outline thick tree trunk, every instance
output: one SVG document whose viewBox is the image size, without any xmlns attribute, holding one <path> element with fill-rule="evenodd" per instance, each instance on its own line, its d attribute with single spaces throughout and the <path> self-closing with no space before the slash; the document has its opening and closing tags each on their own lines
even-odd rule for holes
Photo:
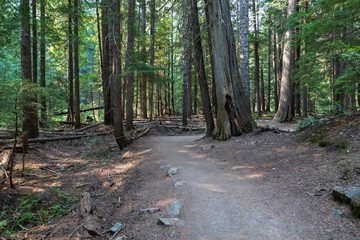
<svg viewBox="0 0 360 240">
<path fill-rule="evenodd" d="M 122 73 L 121 64 L 121 46 L 120 37 L 122 18 L 120 11 L 120 6 L 121 0 L 113 0 L 114 25 L 114 42 L 113 49 L 114 63 L 114 79 L 113 83 L 114 95 L 113 102 L 114 100 L 114 133 L 115 139 L 120 149 L 122 149 L 126 144 L 126 142 L 123 131 L 122 116 L 122 111 L 121 104 L 122 100 L 121 95 L 121 71 Z"/>
<path fill-rule="evenodd" d="M 254 52 L 255 64 L 254 83 L 255 81 L 256 97 L 257 115 L 260 119 L 261 115 L 261 97 L 259 79 L 259 52 L 258 54 L 259 43 L 257 39 L 258 35 L 257 31 L 256 14 L 256 9 L 255 0 L 253 0 L 252 13 L 253 11 L 253 20 L 254 36 L 255 40 L 254 41 Z"/>
<path fill-rule="evenodd" d="M 246 95 L 248 99 L 248 103 L 250 106 L 250 87 L 249 66 L 249 38 L 248 40 L 249 32 L 249 26 L 248 5 L 248 0 L 240 0 L 240 55 L 240 75 L 244 90 Z"/>
<path fill-rule="evenodd" d="M 288 29 L 285 35 L 286 42 L 285 42 L 283 54 L 283 64 L 281 86 L 280 100 L 279 109 L 276 115 L 274 120 L 278 122 L 286 122 L 292 120 L 291 108 L 290 103 L 291 105 L 292 91 L 291 80 L 290 76 L 292 64 L 291 57 L 291 46 L 292 42 L 291 38 L 293 33 L 293 29 Z M 289 17 L 296 12 L 296 0 L 289 0 L 289 4 L 287 12 L 287 16 Z"/>
<path fill-rule="evenodd" d="M 31 49 L 30 26 L 30 17 L 29 0 L 21 0 L 20 3 L 21 30 L 21 64 L 22 80 L 25 85 L 31 84 L 32 80 L 31 55 Z M 23 94 L 23 101 L 22 105 L 23 117 L 22 124 L 23 132 L 28 133 L 28 137 L 35 138 L 39 136 L 36 105 L 36 95 L 27 90 L 25 86 Z"/>
<path fill-rule="evenodd" d="M 155 9 L 155 0 L 150 0 L 151 21 L 150 26 L 151 43 L 150 48 L 150 66 L 154 67 L 155 55 L 155 20 L 156 16 Z M 153 109 L 154 105 L 153 101 L 154 97 L 154 73 L 151 73 L 150 78 L 150 86 L 149 101 L 150 121 L 152 121 L 153 117 Z"/>
<path fill-rule="evenodd" d="M 74 91 L 73 93 L 74 88 L 73 77 L 74 79 L 73 62 L 73 44 L 72 17 L 73 13 L 72 8 L 72 0 L 68 0 L 68 7 L 69 11 L 68 20 L 68 72 L 69 92 L 69 116 L 70 116 L 68 120 L 73 121 L 74 121 Z"/>
<path fill-rule="evenodd" d="M 40 40 L 40 85 L 43 91 L 46 87 L 46 48 L 45 43 L 46 45 L 45 32 L 45 27 L 46 29 L 45 20 L 45 10 L 46 2 L 45 0 L 41 0 L 40 13 L 40 23 L 41 27 Z M 47 119 L 46 98 L 44 94 L 41 94 L 40 100 L 41 104 L 41 115 L 40 124 L 42 127 L 46 123 Z"/>
<path fill-rule="evenodd" d="M 131 66 L 135 62 L 134 56 L 134 52 L 135 28 L 134 30 L 135 22 L 135 0 L 128 0 L 128 9 L 127 42 L 127 46 L 125 66 L 125 71 L 129 73 L 127 73 L 127 78 L 126 113 L 126 130 L 130 130 L 134 128 L 133 123 L 133 113 L 134 91 L 134 73 Z"/>
<path fill-rule="evenodd" d="M 255 124 L 252 118 L 250 108 L 240 80 L 239 70 L 238 69 L 235 45 L 234 36 L 230 15 L 230 9 L 228 0 L 205 0 L 206 8 L 209 25 L 208 31 L 210 32 L 212 41 L 212 55 L 214 55 L 214 67 L 216 86 L 217 108 L 217 113 L 216 128 L 214 132 L 214 137 L 220 140 L 226 140 L 232 135 L 239 135 L 242 133 L 250 132 Z"/>
<path fill-rule="evenodd" d="M 78 34 L 79 24 L 78 17 L 79 11 L 78 0 L 74 0 L 74 51 L 74 62 L 75 82 L 75 128 L 79 128 L 80 126 L 80 94 L 79 75 L 79 32 Z"/>
<path fill-rule="evenodd" d="M 203 112 L 205 119 L 207 130 L 205 136 L 208 137 L 212 136 L 214 128 L 214 122 L 211 107 L 209 93 L 206 76 L 204 60 L 201 40 L 200 35 L 200 26 L 198 18 L 197 0 L 190 0 L 191 4 L 191 11 L 192 27 L 191 31 L 193 34 L 194 47 L 195 55 L 195 64 L 198 75 Z"/>
</svg>

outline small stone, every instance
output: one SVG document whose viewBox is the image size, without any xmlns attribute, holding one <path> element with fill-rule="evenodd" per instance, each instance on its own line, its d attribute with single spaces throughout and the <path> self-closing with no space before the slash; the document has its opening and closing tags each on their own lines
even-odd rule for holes
<svg viewBox="0 0 360 240">
<path fill-rule="evenodd" d="M 158 222 L 166 226 L 172 226 L 178 224 L 182 224 L 180 225 L 184 224 L 184 222 L 178 218 L 160 218 L 159 217 Z"/>
<path fill-rule="evenodd" d="M 158 208 L 148 208 L 146 209 L 142 209 L 140 210 L 140 214 L 149 213 L 147 212 L 151 213 L 154 213 L 160 211 L 160 209 Z"/>
<path fill-rule="evenodd" d="M 124 240 L 126 236 L 120 236 L 122 237 L 118 237 L 114 240 Z"/>
<path fill-rule="evenodd" d="M 119 231 L 124 225 L 124 224 L 117 222 L 116 222 L 112 228 L 110 230 L 111 232 L 115 232 L 114 233 Z"/>
<path fill-rule="evenodd" d="M 178 171 L 178 169 L 174 167 L 173 167 L 169 169 L 168 172 L 168 176 L 176 175 Z"/>
<path fill-rule="evenodd" d="M 61 167 L 60 165 L 60 170 L 62 171 L 66 170 L 66 168 L 63 164 Z"/>
<path fill-rule="evenodd" d="M 182 207 L 182 205 L 180 201 L 178 200 L 172 203 L 166 208 L 166 212 L 170 215 L 172 216 L 176 216 L 180 214 L 180 210 Z"/>
<path fill-rule="evenodd" d="M 336 209 L 335 208 L 332 212 L 333 215 L 338 219 L 342 218 L 341 217 L 341 213 L 342 214 L 340 210 Z"/>
<path fill-rule="evenodd" d="M 176 187 L 181 186 L 184 184 L 184 181 L 180 181 L 178 182 L 177 182 L 174 184 Z"/>
<path fill-rule="evenodd" d="M 211 145 L 210 149 L 211 147 L 211 149 L 216 147 L 214 146 L 216 145 Z"/>
<path fill-rule="evenodd" d="M 167 168 L 171 167 L 171 165 L 163 165 L 159 167 L 161 168 L 159 169 Z"/>
</svg>

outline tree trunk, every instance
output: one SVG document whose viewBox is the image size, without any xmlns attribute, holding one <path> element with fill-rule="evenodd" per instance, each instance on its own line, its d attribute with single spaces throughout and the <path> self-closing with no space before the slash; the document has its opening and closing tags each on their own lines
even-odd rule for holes
<svg viewBox="0 0 360 240">
<path fill-rule="evenodd" d="M 121 0 L 113 0 L 114 25 L 114 43 L 113 47 L 114 65 L 114 79 L 113 83 L 114 95 L 113 102 L 114 100 L 114 133 L 115 139 L 120 149 L 122 149 L 126 144 L 126 142 L 123 131 L 122 116 L 122 109 L 121 104 L 122 100 L 121 95 L 121 71 L 122 73 L 121 64 L 121 46 L 120 37 L 122 18 L 120 10 L 120 6 Z"/>
<path fill-rule="evenodd" d="M 68 7 L 69 11 L 68 20 L 68 72 L 69 92 L 69 119 L 67 120 L 74 121 L 74 94 L 73 90 L 74 90 L 73 82 L 74 78 L 73 63 L 73 45 L 72 18 L 73 13 L 72 6 L 72 0 L 68 0 Z"/>
<path fill-rule="evenodd" d="M 46 28 L 45 19 L 45 10 L 46 2 L 45 0 L 41 0 L 40 19 L 41 30 L 40 37 L 40 85 L 43 91 L 45 90 L 46 86 L 46 48 L 45 43 L 46 45 L 45 32 L 45 26 Z M 46 99 L 45 94 L 41 94 L 40 100 L 41 104 L 41 114 L 40 125 L 43 127 L 47 120 Z"/>
<path fill-rule="evenodd" d="M 249 27 L 248 4 L 248 0 L 240 0 L 240 17 L 241 15 L 240 22 L 240 77 L 243 84 L 243 87 L 246 95 L 248 99 L 248 103 L 250 106 L 250 87 L 249 66 L 249 38 L 248 40 L 249 32 Z"/>
<path fill-rule="evenodd" d="M 79 11 L 78 0 L 74 0 L 74 51 L 74 62 L 75 82 L 75 128 L 79 128 L 80 126 L 80 94 L 79 75 L 79 32 L 78 34 L 79 24 L 78 17 Z"/>
<path fill-rule="evenodd" d="M 240 80 L 238 68 L 233 30 L 230 15 L 230 9 L 228 0 L 205 0 L 209 26 L 208 30 L 210 33 L 212 41 L 212 55 L 214 55 L 214 64 L 216 87 L 217 109 L 217 113 L 216 128 L 214 132 L 214 138 L 221 140 L 226 140 L 232 135 L 239 135 L 242 133 L 250 132 L 255 124 L 252 118 L 250 108 Z"/>
<path fill-rule="evenodd" d="M 268 30 L 268 38 L 267 55 L 267 98 L 266 111 L 269 112 L 271 111 L 270 107 L 271 103 L 271 29 L 269 25 Z M 271 18 L 269 21 L 271 22 Z M 270 16 L 270 11 L 269 14 Z"/>
<path fill-rule="evenodd" d="M 134 128 L 133 123 L 133 113 L 134 91 L 134 73 L 131 66 L 135 62 L 134 55 L 134 50 L 135 28 L 134 30 L 135 22 L 135 0 L 128 0 L 128 9 L 127 42 L 127 46 L 125 66 L 125 71 L 128 72 L 126 76 L 127 80 L 126 111 L 126 130 L 130 130 Z"/>
<path fill-rule="evenodd" d="M 187 120 L 191 115 L 191 65 L 192 67 L 191 61 L 191 57 L 190 30 L 190 23 L 189 19 L 190 19 L 189 15 L 190 7 L 189 0 L 183 0 L 183 37 L 183 110 L 182 116 L 183 122 L 183 126 L 187 126 Z"/>
<path fill-rule="evenodd" d="M 33 79 L 33 83 L 37 84 L 37 58 L 38 54 L 37 47 L 38 42 L 37 39 L 37 24 L 36 5 L 36 0 L 32 0 L 32 66 L 33 72 L 32 77 Z"/>
<path fill-rule="evenodd" d="M 274 98 L 275 110 L 277 113 L 278 109 L 279 102 L 278 93 L 278 78 L 277 73 L 278 75 L 277 62 L 277 51 L 276 32 L 274 28 L 273 43 L 273 67 L 274 85 Z"/>
<path fill-rule="evenodd" d="M 103 62 L 102 83 L 104 99 L 104 121 L 105 125 L 111 125 L 112 120 L 111 117 L 111 100 L 110 85 L 109 81 L 110 77 L 110 62 L 109 55 L 110 51 L 109 46 L 109 23 L 108 10 L 109 0 L 102 0 L 102 12 L 101 10 L 102 16 L 102 44 L 103 44 L 102 48 L 103 52 L 102 56 Z"/>
<path fill-rule="evenodd" d="M 258 54 L 259 43 L 257 39 L 258 35 L 257 31 L 256 14 L 256 9 L 255 0 L 253 0 L 252 13 L 253 11 L 253 18 L 254 38 L 254 50 L 255 66 L 255 70 L 254 79 L 256 91 L 256 97 L 257 115 L 260 119 L 261 115 L 261 97 L 259 79 L 259 52 Z"/>
<path fill-rule="evenodd" d="M 147 74 L 143 73 L 141 76 L 142 78 L 140 81 L 140 97 L 141 113 L 141 117 L 144 119 L 148 118 L 147 117 L 147 96 L 146 92 L 147 88 Z M 143 39 L 146 34 L 146 0 L 142 0 L 141 3 L 141 32 L 143 36 Z M 145 43 L 147 42 L 143 40 L 142 43 L 142 47 L 141 54 L 142 52 L 143 63 L 146 64 L 146 48 Z"/>
<path fill-rule="evenodd" d="M 21 0 L 20 3 L 21 30 L 21 64 L 22 80 L 25 86 L 25 88 L 23 91 L 23 101 L 22 105 L 23 117 L 22 123 L 23 132 L 28 133 L 28 137 L 35 138 L 39 136 L 36 105 L 36 95 L 29 91 L 27 89 L 26 85 L 31 84 L 32 80 L 31 55 L 31 49 L 30 26 L 30 17 L 29 0 Z"/>
<path fill-rule="evenodd" d="M 284 46 L 283 55 L 283 65 L 281 83 L 281 87 L 280 100 L 279 109 L 276 115 L 274 120 L 278 122 L 286 122 L 292 120 L 291 108 L 290 104 L 291 104 L 292 91 L 291 80 L 290 76 L 292 64 L 291 57 L 291 46 L 292 42 L 291 38 L 293 33 L 293 29 L 287 29 L 285 36 L 286 41 Z M 287 17 L 289 17 L 296 12 L 296 0 L 289 0 L 289 4 L 287 12 Z"/>
<path fill-rule="evenodd" d="M 211 107 L 209 93 L 206 76 L 204 60 L 203 53 L 202 45 L 200 35 L 200 26 L 198 18 L 198 13 L 197 0 L 191 0 L 191 11 L 192 27 L 191 31 L 193 35 L 195 58 L 195 64 L 198 75 L 203 112 L 205 119 L 207 130 L 205 136 L 208 137 L 212 136 L 214 128 L 214 122 Z"/>
<path fill-rule="evenodd" d="M 155 0 L 150 0 L 150 8 L 151 14 L 150 19 L 151 17 L 150 30 L 151 39 L 150 52 L 150 66 L 152 67 L 154 66 L 155 54 L 155 20 L 156 16 L 155 7 Z M 150 86 L 149 101 L 150 121 L 152 121 L 153 117 L 153 108 L 154 102 L 153 104 L 154 94 L 154 73 L 151 73 L 150 78 Z"/>
<path fill-rule="evenodd" d="M 260 70 L 261 70 L 260 74 L 261 72 L 261 79 L 260 77 L 261 81 L 261 108 L 262 112 L 265 112 L 266 111 L 265 107 L 266 109 L 265 100 L 265 91 L 264 76 L 263 68 L 261 66 Z"/>
</svg>

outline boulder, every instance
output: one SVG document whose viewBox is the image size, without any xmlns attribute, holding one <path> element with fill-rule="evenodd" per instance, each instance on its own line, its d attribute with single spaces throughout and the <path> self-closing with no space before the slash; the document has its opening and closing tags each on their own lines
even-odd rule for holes
<svg viewBox="0 0 360 240">
<path fill-rule="evenodd" d="M 172 203 L 166 208 L 166 212 L 170 215 L 172 216 L 176 216 L 180 214 L 180 210 L 182 207 L 182 205 L 180 201 L 178 200 Z"/>
<path fill-rule="evenodd" d="M 337 186 L 333 188 L 333 195 L 335 199 L 336 200 L 345 203 L 350 203 L 352 199 L 353 198 L 357 195 L 360 195 L 360 188 L 356 187 L 345 187 Z"/>
</svg>

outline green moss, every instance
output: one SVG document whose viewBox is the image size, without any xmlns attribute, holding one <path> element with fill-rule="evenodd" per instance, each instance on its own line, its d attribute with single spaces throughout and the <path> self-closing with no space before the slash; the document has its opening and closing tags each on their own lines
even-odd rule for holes
<svg viewBox="0 0 360 240">
<path fill-rule="evenodd" d="M 348 148 L 349 147 L 349 143 L 347 141 L 343 141 L 339 143 L 336 145 L 337 150 L 344 150 Z"/>
<path fill-rule="evenodd" d="M 350 204 L 351 204 L 351 207 L 353 211 L 354 216 L 359 218 L 360 216 L 360 195 L 358 195 L 354 197 L 353 198 Z"/>
</svg>

